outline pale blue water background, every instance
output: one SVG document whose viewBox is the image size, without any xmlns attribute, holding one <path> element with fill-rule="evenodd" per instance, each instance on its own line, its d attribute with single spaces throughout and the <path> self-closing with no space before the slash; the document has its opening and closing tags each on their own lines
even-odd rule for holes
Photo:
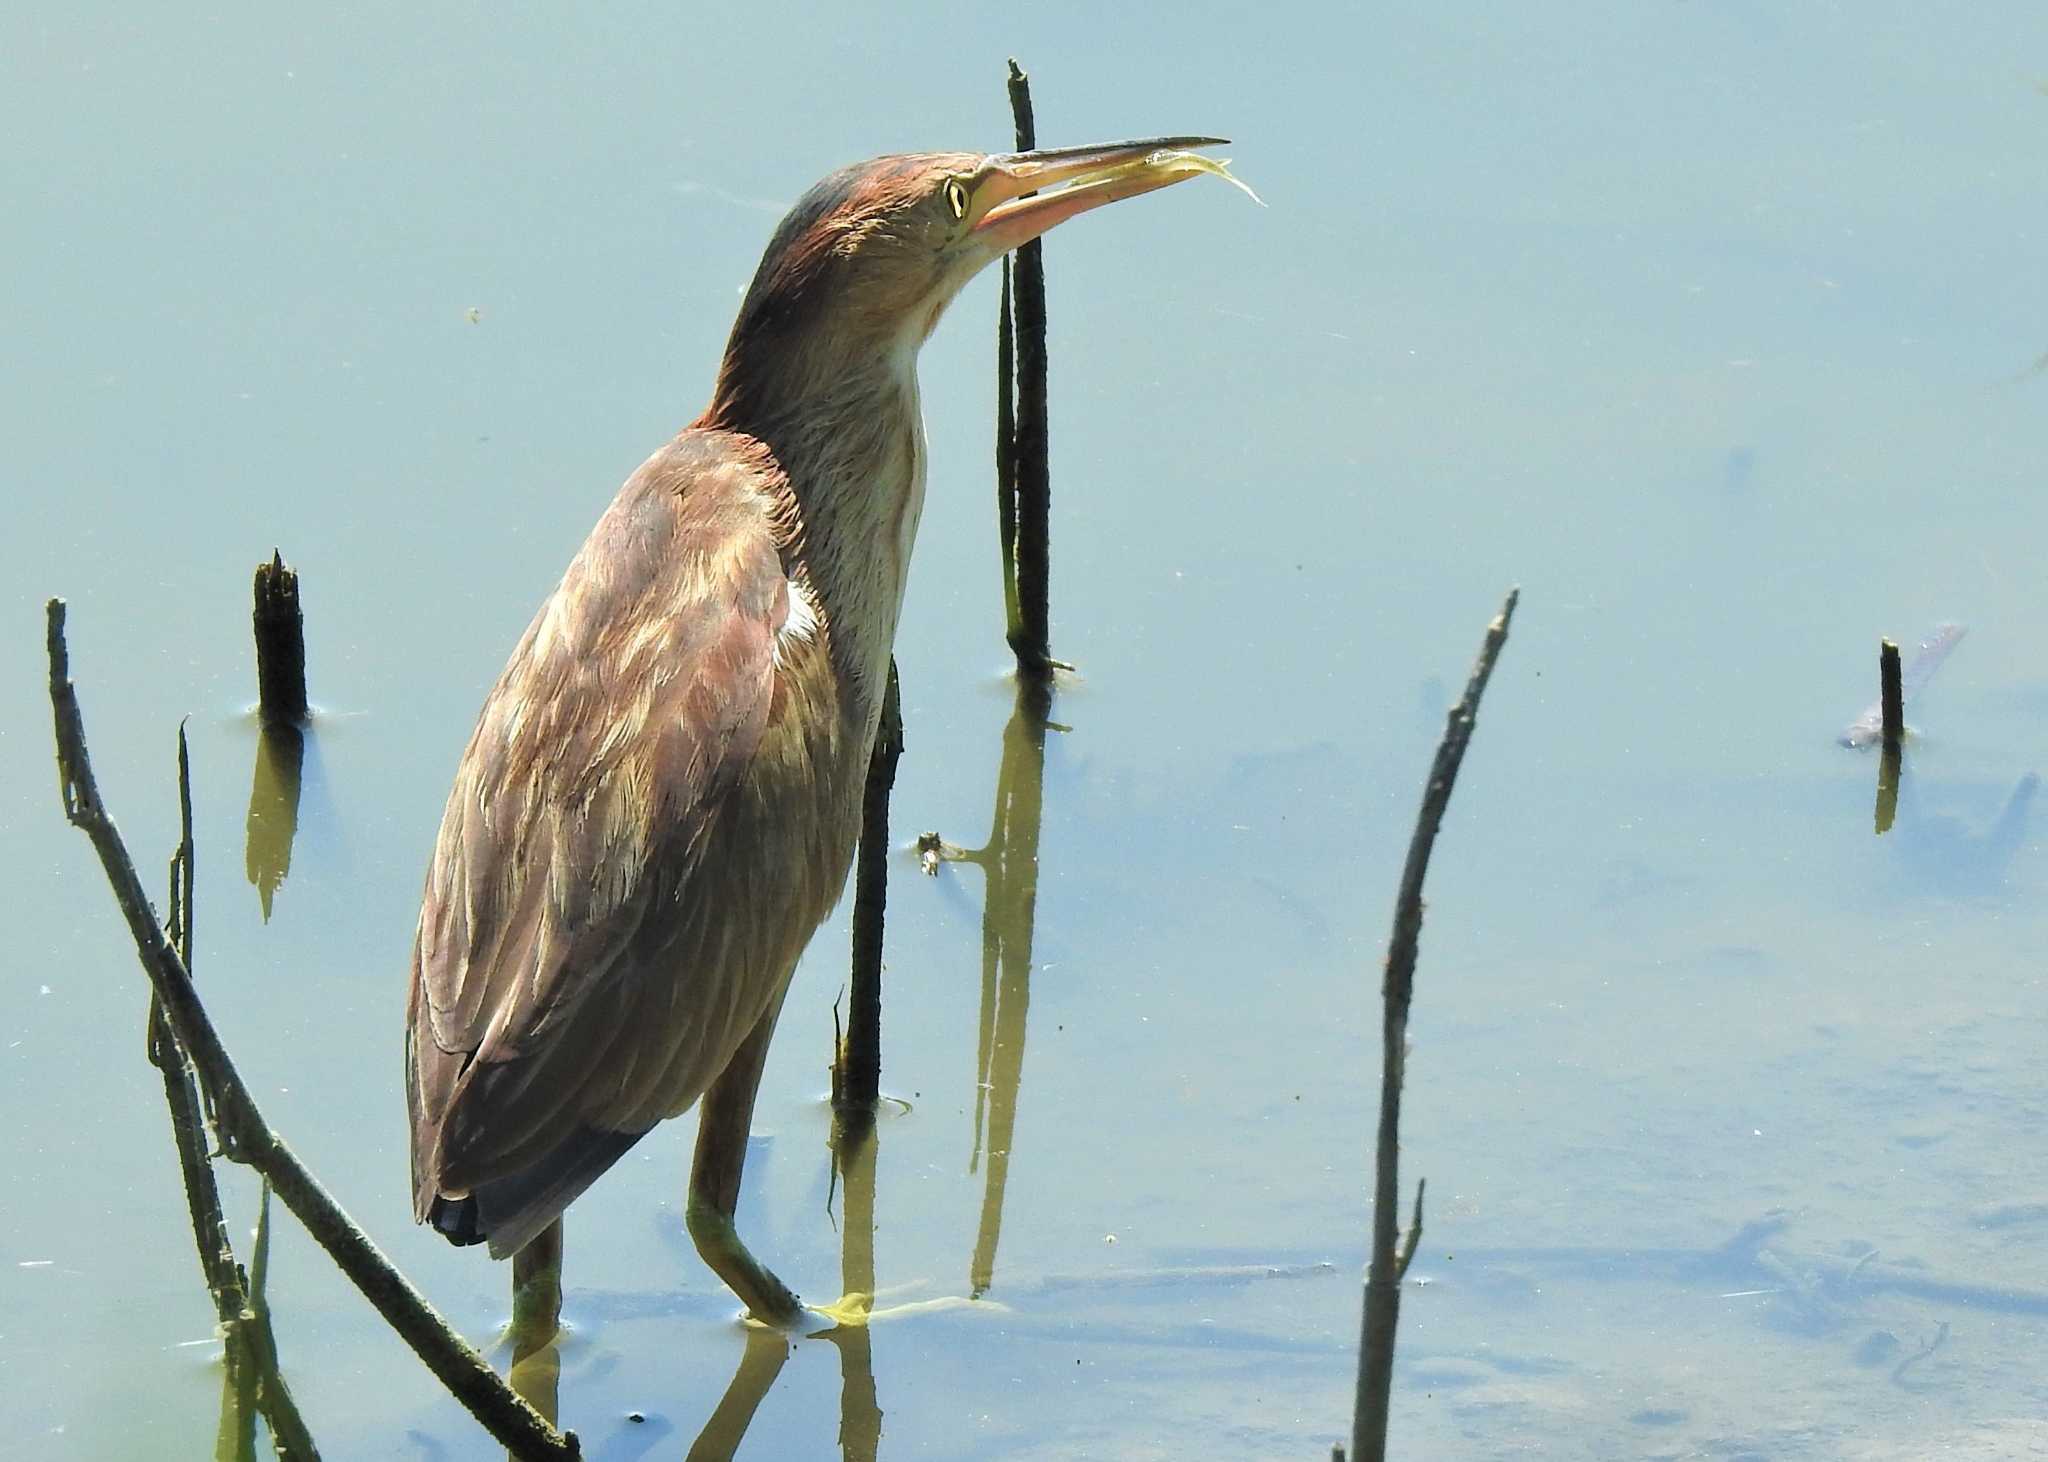
<svg viewBox="0 0 2048 1462">
<path fill-rule="evenodd" d="M 884 1457 L 1321 1457 L 1344 1429 L 1356 1332 L 1381 940 L 1429 744 L 1504 587 L 1525 594 L 1434 868 L 1410 1073 L 1405 1172 L 1431 1179 L 1427 1238 L 1404 1309 L 1394 1437 L 1405 1456 L 1917 1457 L 1973 1437 L 1998 1456 L 2048 1407 L 2048 1214 L 2041 834 L 1973 844 L 2043 753 L 2044 463 L 2048 463 L 2048 13 L 2030 6 L 1692 4 L 1283 11 L 684 9 L 13 10 L 0 23 L 0 474 L 0 828 L 12 956 L 0 995 L 0 1346 L 7 1445 L 58 1460 L 205 1454 L 219 1379 L 143 1032 L 140 978 L 86 845 L 57 816 L 42 683 L 41 600 L 62 593 L 103 787 L 153 881 L 173 838 L 172 730 L 189 713 L 199 800 L 201 980 L 270 1117 L 439 1305 L 479 1337 L 504 1313 L 504 1272 L 410 1227 L 397 1045 L 407 943 L 440 800 L 485 686 L 618 480 L 701 405 L 736 301 L 780 208 L 830 167 L 883 150 L 1006 146 L 1005 55 L 1032 70 L 1045 142 L 1213 130 L 1271 207 L 1202 181 L 1077 222 L 1052 240 L 1056 650 L 1084 668 L 1049 751 L 1036 980 L 992 1311 L 902 1318 L 872 1332 Z M 933 481 L 901 645 L 909 734 L 895 824 L 980 840 L 1006 715 L 990 497 L 994 278 L 971 287 L 923 355 Z M 649 1141 L 571 1215 L 564 1415 L 603 1456 L 682 1456 L 740 1359 L 729 1303 L 678 1236 L 689 1121 Z M 964 1293 L 983 1181 L 971 1172 L 979 879 L 925 883 L 900 864 L 891 913 L 885 1085 L 916 1101 L 881 1137 L 880 1281 Z M 329 1457 L 484 1458 L 493 1450 L 294 1229 L 281 1223 L 272 1286 L 286 1370 Z M 837 1278 L 821 1093 L 844 924 L 827 927 L 793 994 L 764 1087 L 742 1221 L 794 1284 L 823 1296 Z M 318 729 L 292 871 L 266 928 L 240 869 L 250 761 L 247 572 L 276 543 L 305 572 Z M 1870 836 L 1874 763 L 1831 742 L 1874 693 L 1873 642 L 1952 618 L 1972 631 L 1921 704 L 1900 828 Z M 2020 1295 L 2015 1308 L 1856 1289 L 1836 1299 L 1647 1254 L 1711 1248 L 1778 1208 L 1783 1252 L 1880 1258 Z M 837 1456 L 839 1354 L 802 1344 L 759 1409 L 742 1456 Z M 1227 1283 L 1203 1266 L 1326 1262 L 1325 1274 Z"/>
</svg>

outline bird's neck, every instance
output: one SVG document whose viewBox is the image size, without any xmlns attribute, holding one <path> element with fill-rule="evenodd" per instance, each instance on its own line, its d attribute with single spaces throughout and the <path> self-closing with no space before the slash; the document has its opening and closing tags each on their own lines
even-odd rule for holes
<svg viewBox="0 0 2048 1462">
<path fill-rule="evenodd" d="M 841 673 L 852 679 L 872 735 L 900 613 L 925 488 L 925 445 L 916 369 L 918 338 L 899 342 L 887 340 L 832 351 L 798 347 L 763 353 L 767 360 L 727 359 L 705 424 L 751 435 L 769 447 L 789 481 L 802 526 L 801 552 Z"/>
</svg>

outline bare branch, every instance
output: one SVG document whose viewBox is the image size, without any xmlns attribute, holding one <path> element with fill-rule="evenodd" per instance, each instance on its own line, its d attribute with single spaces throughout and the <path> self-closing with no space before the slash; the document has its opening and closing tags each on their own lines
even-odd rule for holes
<svg viewBox="0 0 2048 1462">
<path fill-rule="evenodd" d="M 81 712 L 69 674 L 64 601 L 53 599 L 47 604 L 47 648 L 61 799 L 67 816 L 92 842 L 167 1022 L 191 1060 L 202 1088 L 212 1096 L 223 1154 L 256 1167 L 299 1220 L 422 1360 L 498 1441 L 524 1460 L 580 1457 L 575 1435 L 558 1431 L 507 1387 L 485 1360 L 456 1333 L 377 1249 L 265 1122 L 226 1052 L 182 961 L 152 910 L 118 830 L 100 798 L 87 750 Z"/>
<path fill-rule="evenodd" d="M 1519 596 L 1513 589 L 1489 627 L 1463 696 L 1449 713 L 1418 814 L 1398 892 L 1383 984 L 1382 1081 L 1376 1156 L 1373 1239 L 1364 1306 L 1350 1454 L 1355 1462 L 1384 1462 L 1395 1337 L 1402 1279 L 1421 1231 L 1421 1185 L 1406 1255 L 1397 1251 L 1399 1127 L 1400 1102 L 1405 1069 L 1406 1033 L 1423 912 L 1422 888 L 1434 841 L 1474 728 L 1479 703 L 1505 640 Z"/>
</svg>

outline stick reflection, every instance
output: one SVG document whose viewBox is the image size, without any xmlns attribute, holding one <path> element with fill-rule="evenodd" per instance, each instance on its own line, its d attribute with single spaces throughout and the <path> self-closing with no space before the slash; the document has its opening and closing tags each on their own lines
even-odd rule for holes
<svg viewBox="0 0 2048 1462">
<path fill-rule="evenodd" d="M 1892 830 L 1896 817 L 1902 768 L 1902 748 L 1896 744 L 1887 744 L 1881 748 L 1874 816 L 1875 834 L 1881 836 Z"/>
<path fill-rule="evenodd" d="M 245 858 L 248 881 L 257 889 L 265 923 L 271 918 L 274 897 L 289 873 L 300 802 L 305 741 L 301 726 L 279 722 L 263 726 L 259 736 L 247 822 Z"/>
<path fill-rule="evenodd" d="M 970 1269 L 970 1296 L 980 1299 L 992 1285 L 1020 1090 L 1029 1003 L 1041 825 L 1045 738 L 1050 725 L 1051 687 L 1031 677 L 1019 677 L 1013 714 L 1006 727 L 990 838 L 981 849 L 961 849 L 927 837 L 926 847 L 936 847 L 941 860 L 980 866 L 986 879 L 983 926 L 982 994 L 977 1053 L 977 1100 L 971 1172 L 987 1157 L 984 1197 Z"/>
<path fill-rule="evenodd" d="M 848 1298 L 873 1295 L 876 1287 L 875 1224 L 878 1130 L 871 1111 L 847 1114 L 834 1124 L 834 1163 L 844 1187 L 842 1249 L 842 1293 Z M 822 1335 L 839 1349 L 842 1384 L 839 1440 L 843 1462 L 876 1462 L 884 1417 L 879 1404 L 873 1364 L 871 1329 L 864 1323 L 840 1326 Z"/>
<path fill-rule="evenodd" d="M 222 1462 L 255 1462 L 258 1456 L 256 1420 L 262 1417 L 277 1457 L 317 1461 L 319 1454 L 282 1376 L 267 1298 L 267 1276 L 270 1240 L 270 1190 L 267 1181 L 262 1187 L 246 1289 L 246 1308 L 236 1321 L 225 1328 L 224 1384 L 215 1455 Z"/>
</svg>

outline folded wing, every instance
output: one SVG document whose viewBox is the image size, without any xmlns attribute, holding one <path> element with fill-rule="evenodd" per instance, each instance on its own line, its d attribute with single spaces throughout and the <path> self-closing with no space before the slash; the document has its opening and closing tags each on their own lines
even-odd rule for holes
<svg viewBox="0 0 2048 1462">
<path fill-rule="evenodd" d="M 713 912 L 722 891 L 702 856 L 761 742 L 775 694 L 775 645 L 790 613 L 786 485 L 759 443 L 725 433 L 690 431 L 651 458 L 621 490 L 530 627 L 487 700 L 450 794 L 423 900 L 409 1005 L 408 1076 L 417 1216 L 466 1241 L 488 1237 L 498 1253 L 542 1227 L 658 1119 L 696 1099 L 773 992 L 749 988 L 749 961 L 719 957 Z"/>
</svg>

